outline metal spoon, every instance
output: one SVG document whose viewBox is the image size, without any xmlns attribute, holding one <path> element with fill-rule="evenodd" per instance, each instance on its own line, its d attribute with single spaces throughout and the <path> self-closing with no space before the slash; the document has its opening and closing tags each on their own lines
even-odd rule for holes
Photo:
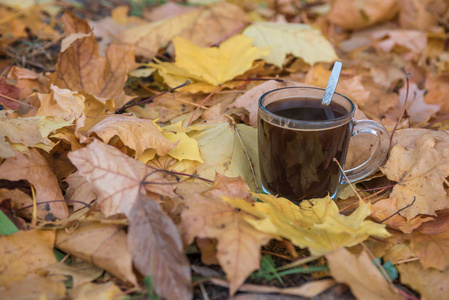
<svg viewBox="0 0 449 300">
<path fill-rule="evenodd" d="M 330 120 L 335 118 L 331 108 L 329 107 L 339 79 L 342 66 L 342 62 L 336 61 L 334 65 L 323 97 L 322 102 L 327 118 Z"/>
</svg>

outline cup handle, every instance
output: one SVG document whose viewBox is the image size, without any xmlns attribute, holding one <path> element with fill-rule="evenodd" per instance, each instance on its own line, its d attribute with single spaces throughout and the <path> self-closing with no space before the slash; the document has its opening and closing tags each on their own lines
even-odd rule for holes
<svg viewBox="0 0 449 300">
<path fill-rule="evenodd" d="M 354 168 L 348 170 L 344 170 L 346 177 L 342 176 L 341 183 L 346 184 L 350 182 L 355 182 L 364 178 L 368 176 L 377 171 L 378 167 L 384 163 L 388 153 L 390 145 L 390 137 L 388 132 L 386 128 L 380 124 L 374 121 L 370 120 L 359 120 L 353 122 L 353 131 L 352 136 L 362 133 L 368 133 L 373 135 L 377 137 L 378 141 L 378 145 L 376 149 L 366 161 L 360 165 Z"/>
</svg>

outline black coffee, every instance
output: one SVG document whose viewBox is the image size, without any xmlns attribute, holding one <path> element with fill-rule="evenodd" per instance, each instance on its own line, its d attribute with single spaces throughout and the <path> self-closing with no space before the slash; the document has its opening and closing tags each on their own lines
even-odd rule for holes
<svg viewBox="0 0 449 300">
<path fill-rule="evenodd" d="M 319 198 L 325 197 L 328 193 L 333 197 L 340 180 L 340 169 L 337 163 L 333 161 L 333 157 L 343 166 L 345 155 L 351 133 L 351 122 L 330 129 L 308 130 L 295 129 L 278 126 L 259 118 L 258 131 L 259 157 L 262 180 L 265 189 L 272 194 L 278 194 L 293 201 L 300 201 L 304 199 Z M 321 121 L 329 119 L 329 111 L 327 115 L 319 99 L 297 98 L 290 98 L 269 104 L 265 107 L 273 113 L 287 118 L 305 121 Z M 335 119 L 345 115 L 349 112 L 339 104 L 331 103 L 330 108 Z"/>
</svg>

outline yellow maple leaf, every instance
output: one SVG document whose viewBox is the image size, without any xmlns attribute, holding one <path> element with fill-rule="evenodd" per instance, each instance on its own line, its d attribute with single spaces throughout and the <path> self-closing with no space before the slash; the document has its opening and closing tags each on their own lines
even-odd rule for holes
<svg viewBox="0 0 449 300">
<path fill-rule="evenodd" d="M 182 90 L 187 91 L 198 91 L 209 92 L 218 86 L 222 86 L 229 81 L 251 69 L 254 61 L 261 58 L 270 52 L 266 49 L 260 49 L 251 45 L 253 39 L 240 35 L 235 35 L 224 42 L 218 47 L 203 48 L 196 45 L 188 40 L 181 37 L 175 37 L 173 41 L 176 53 L 176 59 L 175 63 L 163 62 L 158 61 L 158 64 L 147 64 L 152 67 L 156 68 L 165 81 L 170 87 L 174 87 L 184 83 L 188 78 L 194 82 Z"/>
<path fill-rule="evenodd" d="M 351 215 L 347 216 L 340 214 L 336 203 L 329 197 L 304 201 L 297 206 L 287 199 L 263 194 L 252 194 L 264 202 L 251 204 L 242 199 L 233 199 L 223 196 L 230 204 L 258 218 L 245 220 L 260 231 L 276 235 L 290 240 L 293 244 L 303 248 L 307 247 L 313 255 L 323 255 L 329 253 L 338 248 L 354 246 L 365 240 L 370 236 L 383 237 L 390 236 L 384 225 L 365 220 L 371 213 L 370 204 L 360 201 L 359 206 Z"/>
</svg>

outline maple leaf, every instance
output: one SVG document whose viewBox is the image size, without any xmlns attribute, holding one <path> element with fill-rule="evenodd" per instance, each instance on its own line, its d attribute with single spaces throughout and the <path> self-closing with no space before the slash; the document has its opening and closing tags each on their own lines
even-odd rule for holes
<svg viewBox="0 0 449 300">
<path fill-rule="evenodd" d="M 6 78 L 14 82 L 14 86 L 20 89 L 18 99 L 25 99 L 29 96 L 35 91 L 39 91 L 41 93 L 50 93 L 50 84 L 48 78 L 43 75 L 45 74 L 35 72 L 27 69 L 16 66 L 12 66 Z"/>
<path fill-rule="evenodd" d="M 93 190 L 93 185 L 88 182 L 85 177 L 80 175 L 78 170 L 77 172 L 71 174 L 67 176 L 64 180 L 69 185 L 65 193 L 65 199 L 71 201 L 69 200 L 74 200 L 77 202 L 68 202 L 73 206 L 73 210 L 76 211 L 84 207 L 89 204 L 97 198 L 97 196 Z M 84 205 L 78 202 L 84 203 Z"/>
<path fill-rule="evenodd" d="M 150 191 L 155 193 L 174 197 L 174 182 L 165 178 L 153 169 L 139 161 L 131 158 L 124 154 L 114 147 L 101 142 L 95 139 L 91 144 L 84 148 L 68 154 L 69 158 L 79 171 L 79 175 L 84 176 L 89 183 L 93 185 L 101 210 L 107 217 L 115 214 L 122 213 L 128 216 L 133 205 L 144 186 Z M 145 185 L 140 185 L 144 180 L 150 184 Z"/>
<path fill-rule="evenodd" d="M 180 121 L 178 123 L 162 127 L 158 127 L 162 132 L 163 136 L 169 141 L 175 145 L 173 149 L 168 152 L 168 155 L 180 161 L 182 161 L 186 159 L 196 161 L 203 163 L 198 147 L 198 142 L 193 138 L 188 136 L 186 132 L 185 128 L 182 127 Z"/>
<path fill-rule="evenodd" d="M 98 267 L 107 271 L 125 281 L 137 285 L 137 281 L 132 269 L 132 259 L 128 249 L 126 241 L 127 237 L 126 233 L 120 226 L 108 224 L 103 224 L 92 222 L 82 222 L 74 232 L 67 232 L 64 230 L 57 230 L 56 235 L 55 246 L 63 251 L 92 263 Z"/>
<path fill-rule="evenodd" d="M 386 175 L 388 179 L 398 182 L 394 187 L 389 197 L 397 197 L 397 209 L 403 208 L 409 205 L 413 202 L 411 206 L 401 211 L 400 214 L 409 220 L 420 214 L 435 215 L 434 211 L 449 208 L 449 196 L 445 190 L 444 186 L 445 178 L 449 176 L 449 136 L 447 132 L 438 132 L 427 130 L 408 130 L 401 140 L 399 136 L 397 142 L 393 142 L 394 147 L 391 149 L 389 157 L 386 163 L 381 169 L 382 173 Z"/>
<path fill-rule="evenodd" d="M 106 143 L 110 142 L 110 140 L 116 135 L 126 146 L 135 151 L 135 157 L 138 159 L 147 149 L 154 149 L 158 155 L 164 156 L 175 147 L 171 142 L 167 140 L 155 124 L 151 120 L 139 119 L 134 116 L 118 115 L 113 115 L 104 119 L 98 123 L 89 130 L 88 135 L 94 133 L 102 139 Z"/>
<path fill-rule="evenodd" d="M 249 20 L 244 11 L 234 4 L 222 2 L 205 7 L 164 20 L 139 26 L 123 31 L 117 39 L 125 43 L 136 44 L 136 55 L 142 56 L 148 58 L 153 58 L 161 48 L 165 47 L 174 37 L 179 36 L 187 39 L 197 45 L 206 47 L 218 42 L 224 37 L 229 35 L 249 22 Z"/>
<path fill-rule="evenodd" d="M 57 88 L 59 87 L 52 85 L 50 86 L 51 92 L 50 94 L 44 94 L 38 93 L 38 96 L 41 103 L 40 107 L 35 116 L 51 116 L 59 118 L 66 120 L 70 120 L 73 118 L 79 118 L 85 109 L 85 98 L 84 96 L 70 90 Z"/>
<path fill-rule="evenodd" d="M 218 240 L 217 247 L 217 258 L 221 266 L 225 272 L 230 285 L 230 294 L 233 295 L 237 289 L 252 272 L 260 267 L 260 247 L 266 244 L 273 236 L 254 229 L 246 220 L 253 218 L 243 212 L 236 210 L 224 200 L 220 199 L 207 197 L 199 194 L 195 194 L 186 199 L 187 208 L 182 212 L 181 216 L 180 231 L 185 245 L 191 244 L 195 237 L 202 238 L 214 238 Z"/>
<path fill-rule="evenodd" d="M 37 205 L 37 216 L 43 219 L 48 218 L 52 219 L 55 217 L 61 219 L 65 219 L 68 215 L 68 209 L 65 202 L 51 202 L 51 201 L 64 199 L 56 177 L 49 167 L 45 159 L 40 155 L 36 149 L 30 149 L 30 157 L 18 152 L 15 157 L 6 159 L 0 166 L 0 179 L 5 179 L 11 181 L 27 180 L 36 189 L 36 200 L 37 204 L 42 203 L 47 205 Z"/>
<path fill-rule="evenodd" d="M 107 49 L 106 58 L 102 57 L 98 54 L 98 44 L 91 31 L 89 24 L 75 16 L 72 12 L 66 11 L 61 20 L 67 35 L 63 50 L 59 55 L 55 73 L 51 76 L 52 83 L 60 88 L 67 89 L 74 91 L 79 91 L 83 90 L 103 101 L 113 98 L 115 102 L 116 107 L 120 107 L 132 98 L 124 94 L 123 87 L 127 79 L 127 72 L 135 67 L 134 54 L 134 46 L 128 45 L 112 45 Z"/>
<path fill-rule="evenodd" d="M 212 125 L 197 125 L 187 134 L 196 140 L 204 163 L 198 166 L 196 170 L 199 176 L 208 179 L 213 180 L 217 172 L 228 177 L 235 177 L 240 176 L 246 181 L 253 191 L 260 185 L 260 176 L 258 167 L 257 136 L 257 129 L 241 124 L 234 125 L 227 123 L 220 123 Z"/>
<path fill-rule="evenodd" d="M 183 253 L 183 245 L 177 227 L 156 201 L 145 195 L 140 194 L 131 210 L 129 218 L 130 222 L 128 232 L 128 246 L 132 255 L 135 267 L 145 276 L 151 276 L 155 289 L 156 293 L 162 297 L 168 299 L 192 299 L 190 267 L 189 263 Z"/>
<path fill-rule="evenodd" d="M 406 110 L 410 118 L 410 122 L 413 124 L 422 124 L 428 121 L 434 114 L 440 110 L 441 105 L 429 104 L 425 102 L 424 97 L 425 91 L 419 89 L 416 83 L 412 82 L 409 86 L 409 92 L 406 106 Z M 399 100 L 402 107 L 405 103 L 405 99 L 407 91 L 407 87 L 404 87 L 399 90 Z"/>
<path fill-rule="evenodd" d="M 295 245 L 308 248 L 312 255 L 321 255 L 329 253 L 338 248 L 354 246 L 365 240 L 370 236 L 389 237 L 384 225 L 365 220 L 371 213 L 370 204 L 360 201 L 359 206 L 351 215 L 347 216 L 340 214 L 337 206 L 331 198 L 313 199 L 301 202 L 299 207 L 287 199 L 263 194 L 252 194 L 264 202 L 251 204 L 240 199 L 225 198 L 231 205 L 240 209 L 257 218 L 246 220 L 258 230 L 288 239 Z"/>
<path fill-rule="evenodd" d="M 46 277 L 41 277 L 35 274 L 31 274 L 26 278 L 20 281 L 13 282 L 5 286 L 0 289 L 0 299 L 31 299 L 36 298 L 36 296 L 40 297 L 44 299 L 63 299 L 66 295 L 66 291 L 65 284 L 60 281 L 56 281 L 50 278 Z"/>
<path fill-rule="evenodd" d="M 21 280 L 29 273 L 46 266 L 51 265 L 57 262 L 53 252 L 53 247 L 55 239 L 55 232 L 47 230 L 37 230 L 35 229 L 27 231 L 22 231 L 6 236 L 0 236 L 0 264 L 1 268 L 0 273 L 0 287 L 11 282 Z"/>
<path fill-rule="evenodd" d="M 367 251 L 363 251 L 360 255 L 353 254 L 347 250 L 342 248 L 337 250 L 334 252 L 326 255 L 326 256 L 332 277 L 338 282 L 348 284 L 352 292 L 358 299 L 370 299 L 374 300 L 391 299 L 401 300 L 403 298 L 394 287 L 392 284 L 389 284 L 380 271 L 374 264 Z"/>
<path fill-rule="evenodd" d="M 242 35 L 235 35 L 222 43 L 218 47 L 203 48 L 198 46 L 186 39 L 179 37 L 174 37 L 173 42 L 176 53 L 176 58 L 175 63 L 162 62 L 157 60 L 157 64 L 150 63 L 149 66 L 158 69 L 159 73 L 170 87 L 176 87 L 183 83 L 190 78 L 194 83 L 182 88 L 183 91 L 198 92 L 198 91 L 209 92 L 213 91 L 217 86 L 221 86 L 237 76 L 242 74 L 251 69 L 255 60 L 259 59 L 268 54 L 268 50 L 264 50 L 251 46 L 252 40 Z"/>
<path fill-rule="evenodd" d="M 271 63 L 281 68 L 287 55 L 290 54 L 300 58 L 309 65 L 313 65 L 317 62 L 332 62 L 339 59 L 332 45 L 326 39 L 319 30 L 315 29 L 305 24 L 284 23 L 258 22 L 247 27 L 243 33 L 246 36 L 253 39 L 253 45 L 260 48 L 269 47 L 270 53 L 265 57 L 266 62 Z"/>
</svg>

